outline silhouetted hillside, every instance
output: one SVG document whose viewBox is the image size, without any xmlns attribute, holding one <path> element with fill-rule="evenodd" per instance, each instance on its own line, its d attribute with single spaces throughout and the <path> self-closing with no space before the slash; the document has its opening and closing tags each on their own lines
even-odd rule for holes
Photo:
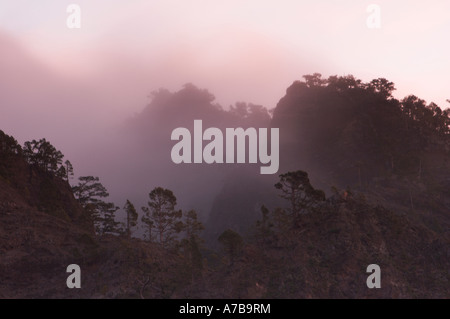
<svg viewBox="0 0 450 319">
<path fill-rule="evenodd" d="M 384 79 L 379 79 L 366 83 L 351 76 L 322 79 L 319 74 L 305 76 L 305 81 L 296 81 L 287 89 L 286 94 L 280 101 L 274 111 L 271 127 L 280 127 L 280 172 L 301 169 L 308 172 L 314 185 L 329 193 L 332 186 L 356 189 L 365 193 L 376 193 L 376 196 L 367 196 L 377 203 L 409 212 L 411 206 L 427 215 L 440 215 L 439 220 L 443 219 L 448 226 L 449 195 L 445 195 L 450 181 L 450 157 L 449 110 L 443 110 L 433 103 L 426 105 L 424 101 L 411 95 L 400 102 L 392 97 L 394 84 Z M 249 174 L 245 181 L 247 185 L 254 183 L 248 192 L 238 192 L 234 187 L 224 187 L 216 199 L 210 215 L 209 225 L 219 233 L 231 226 L 245 233 L 254 220 L 254 208 L 244 212 L 243 207 L 251 208 L 261 201 L 254 195 L 263 192 L 266 205 L 277 205 L 276 195 L 269 189 L 264 190 L 262 179 L 268 186 L 274 179 Z M 229 175 L 226 185 L 240 184 L 240 177 Z M 386 185 L 397 184 L 397 190 Z M 233 206 L 237 202 L 246 204 Z M 429 210 L 434 206 L 434 212 Z"/>
<path fill-rule="evenodd" d="M 166 250 L 155 243 L 144 242 L 143 240 L 105 234 L 100 235 L 94 231 L 94 221 L 92 213 L 81 205 L 74 196 L 72 188 L 69 183 L 49 166 L 43 165 L 45 152 L 35 153 L 36 164 L 30 164 L 21 147 L 14 138 L 0 130 L 0 298 L 94 298 L 141 297 L 152 298 L 171 297 L 176 289 L 189 285 L 189 265 L 175 252 Z M 65 269 L 72 264 L 77 264 L 81 267 L 82 289 L 69 289 L 66 285 L 68 274 Z M 148 277 L 150 281 L 144 285 Z M 146 286 L 148 291 L 142 291 Z"/>
<path fill-rule="evenodd" d="M 116 190 L 126 190 L 138 203 L 148 201 L 142 210 L 137 204 L 136 216 L 141 223 L 141 232 L 127 233 L 118 227 L 115 232 L 95 229 L 96 204 L 106 211 L 115 228 L 114 213 L 117 208 L 114 204 L 80 197 L 82 187 L 99 182 L 95 177 L 87 177 L 74 189 L 69 184 L 69 172 L 61 167 L 63 155 L 44 139 L 25 143 L 23 149 L 14 138 L 0 132 L 0 297 L 134 298 L 447 298 L 450 294 L 450 192 L 450 127 L 449 112 L 411 95 L 400 101 L 392 97 L 393 83 L 381 78 L 365 84 L 351 76 L 322 79 L 318 73 L 292 84 L 278 104 L 271 119 L 266 108 L 240 102 L 227 110 L 213 103 L 214 96 L 189 84 L 176 93 L 161 90 L 155 93 L 152 102 L 123 129 L 121 138 L 99 147 L 110 160 L 99 171 L 113 170 Z M 170 160 L 170 134 L 175 127 L 191 127 L 195 119 L 202 119 L 207 127 L 276 127 L 280 129 L 280 169 L 277 175 L 260 175 L 255 165 L 175 165 Z M 83 290 L 67 290 L 65 268 L 74 262 L 82 267 Z M 369 290 L 366 285 L 366 266 L 377 263 L 382 269 L 382 288 Z M 162 213 L 171 219 L 167 241 L 151 232 L 159 230 L 154 225 Z M 110 155 L 118 151 L 127 154 L 127 161 Z M 191 208 L 199 210 L 204 227 Z M 106 196 L 106 188 L 97 184 L 97 188 Z"/>
<path fill-rule="evenodd" d="M 367 83 L 363 83 L 352 76 L 340 77 L 333 76 L 328 79 L 322 79 L 319 74 L 305 76 L 306 82 L 296 81 L 287 90 L 286 94 L 279 102 L 274 112 L 272 126 L 282 128 L 282 151 L 285 170 L 304 166 L 308 171 L 317 172 L 318 182 L 322 180 L 337 186 L 358 185 L 369 183 L 376 177 L 391 175 L 425 177 L 434 173 L 428 171 L 434 167 L 429 161 L 428 153 L 433 152 L 433 156 L 441 159 L 447 156 L 450 148 L 449 110 L 443 110 L 433 103 L 426 105 L 424 101 L 414 96 L 409 96 L 400 101 L 391 96 L 395 84 L 384 79 L 377 79 Z"/>
<path fill-rule="evenodd" d="M 372 203 L 388 207 L 399 213 L 407 213 L 410 218 L 425 219 L 431 225 L 442 225 L 445 232 L 450 228 L 450 197 L 448 191 L 450 184 L 450 110 L 443 110 L 433 103 L 427 104 L 422 100 L 414 96 L 409 96 L 399 101 L 391 96 L 395 84 L 383 79 L 377 79 L 365 84 L 351 76 L 322 79 L 319 74 L 305 76 L 305 82 L 297 81 L 291 85 L 275 109 L 272 125 L 282 127 L 281 141 L 282 167 L 285 171 L 300 168 L 309 172 L 314 185 L 329 192 L 332 185 L 341 188 L 350 188 L 364 194 Z"/>
<path fill-rule="evenodd" d="M 277 211 L 271 212 L 271 222 L 267 224 L 266 229 L 260 225 L 251 243 L 246 245 L 232 264 L 222 266 L 222 270 L 210 277 L 211 291 L 222 291 L 220 297 L 227 298 L 421 298 L 449 298 L 450 234 L 439 234 L 417 222 L 411 222 L 405 216 L 386 209 L 381 206 L 369 205 L 363 198 L 341 197 L 336 195 L 324 203 L 323 208 L 315 212 L 303 215 L 294 226 L 276 223 Z M 380 265 L 382 273 L 382 289 L 368 289 L 366 283 L 367 276 L 366 267 L 372 264 Z"/>
</svg>

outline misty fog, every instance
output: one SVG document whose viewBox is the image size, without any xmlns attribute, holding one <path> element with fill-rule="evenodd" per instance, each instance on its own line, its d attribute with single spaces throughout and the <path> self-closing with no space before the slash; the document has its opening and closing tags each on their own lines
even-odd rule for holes
<svg viewBox="0 0 450 319">
<path fill-rule="evenodd" d="M 171 131 L 178 127 L 192 128 L 194 119 L 202 119 L 205 127 L 217 127 L 223 129 L 230 127 L 270 127 L 270 114 L 264 106 L 243 102 L 237 102 L 226 107 L 219 105 L 213 94 L 192 84 L 183 84 L 174 93 L 162 88 L 149 91 L 142 89 L 141 95 L 146 98 L 129 98 L 137 89 L 126 90 L 132 84 L 124 82 L 119 93 L 115 87 L 123 80 L 107 77 L 86 82 L 65 77 L 38 61 L 22 46 L 9 36 L 2 34 L 0 40 L 2 51 L 1 69 L 11 77 L 1 77 L 2 129 L 17 138 L 21 144 L 28 140 L 44 137 L 64 153 L 66 159 L 71 161 L 75 169 L 75 177 L 71 182 L 72 186 L 77 183 L 77 177 L 89 175 L 98 176 L 110 193 L 110 200 L 122 208 L 127 198 L 140 207 L 145 205 L 150 191 L 155 187 L 160 186 L 173 190 L 178 199 L 179 207 L 185 209 L 196 209 L 203 222 L 207 220 L 215 199 L 225 185 L 229 176 L 244 169 L 259 174 L 259 164 L 222 165 L 188 164 L 175 165 L 170 158 L 170 151 L 175 142 L 170 139 Z M 114 111 L 124 107 L 130 111 Z M 266 177 L 272 186 L 273 177 Z M 108 75 L 118 70 L 109 70 Z M 121 64 L 117 69 L 123 69 Z"/>
<path fill-rule="evenodd" d="M 444 54 L 449 45 L 442 40 L 448 33 L 448 5 L 440 2 L 422 11 L 419 2 L 382 2 L 385 18 L 382 30 L 368 30 L 365 24 L 366 5 L 337 4 L 331 1 L 327 7 L 320 4 L 294 1 L 285 3 L 250 1 L 245 5 L 235 1 L 214 5 L 206 1 L 158 3 L 154 2 L 79 2 L 83 10 L 83 27 L 79 30 L 69 30 L 64 26 L 65 8 L 61 3 L 44 6 L 19 1 L 5 8 L 0 27 L 0 129 L 17 138 L 20 144 L 32 139 L 46 138 L 71 161 L 75 169 L 75 177 L 88 175 L 99 176 L 117 206 L 123 207 L 126 199 L 133 201 L 138 208 L 145 204 L 148 194 L 154 187 L 161 186 L 173 190 L 178 199 L 180 209 L 197 209 L 202 220 L 206 222 L 212 210 L 227 223 L 227 213 L 239 206 L 258 214 L 261 198 L 266 198 L 268 203 L 278 201 L 273 186 L 277 176 L 259 176 L 259 165 L 176 165 L 171 162 L 170 150 L 174 143 L 169 136 L 175 127 L 192 127 L 193 119 L 203 119 L 205 127 L 270 127 L 270 114 L 291 84 L 305 74 L 319 72 L 325 75 L 352 73 L 366 81 L 381 75 L 395 81 L 400 98 L 413 91 L 425 97 L 445 101 L 444 89 L 448 83 L 449 62 Z M 309 168 L 314 182 L 320 183 L 321 174 L 311 158 L 306 159 L 301 154 L 295 164 L 284 162 L 279 170 Z M 247 204 L 224 206 L 228 194 L 239 191 L 240 187 L 253 190 Z M 431 68 L 411 68 L 411 64 L 420 64 Z M 235 184 L 244 176 L 248 177 L 244 184 Z M 410 31 L 411 21 L 418 21 Z M 433 77 L 433 86 L 426 78 Z M 13 13 L 24 13 L 13 18 Z M 24 12 L 37 12 L 33 16 Z"/>
</svg>

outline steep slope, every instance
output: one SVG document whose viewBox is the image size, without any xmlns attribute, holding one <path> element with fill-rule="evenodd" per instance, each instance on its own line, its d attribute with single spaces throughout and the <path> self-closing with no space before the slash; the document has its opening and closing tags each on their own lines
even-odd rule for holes
<svg viewBox="0 0 450 319">
<path fill-rule="evenodd" d="M 69 183 L 50 171 L 43 170 L 40 166 L 29 164 L 25 159 L 22 149 L 13 138 L 0 131 L 0 298 L 70 298 L 165 297 L 171 297 L 175 290 L 188 284 L 185 273 L 188 269 L 183 260 L 176 252 L 168 251 L 156 244 L 148 243 L 138 239 L 106 235 L 99 237 L 95 234 L 92 219 L 75 198 Z M 80 265 L 81 271 L 82 285 L 81 289 L 69 289 L 66 284 L 67 277 L 66 268 L 72 264 Z"/>
<path fill-rule="evenodd" d="M 450 294 L 450 234 L 439 234 L 419 224 L 410 222 L 404 215 L 394 213 L 380 206 L 374 206 L 367 203 L 361 198 L 346 198 L 333 203 L 329 202 L 329 209 L 314 213 L 302 215 L 297 227 L 282 231 L 276 231 L 262 242 L 260 237 L 254 244 L 247 245 L 238 260 L 222 269 L 221 276 L 211 279 L 212 290 L 221 288 L 226 281 L 223 297 L 258 298 L 262 297 L 273 298 L 448 298 Z M 366 280 L 369 275 L 365 269 L 372 264 L 378 264 L 381 269 L 381 289 L 367 289 Z"/>
<path fill-rule="evenodd" d="M 65 287 L 65 269 L 70 264 L 79 262 L 86 257 L 95 245 L 92 224 L 75 199 L 68 183 L 46 172 L 31 166 L 26 162 L 14 139 L 0 131 L 1 151 L 0 158 L 0 296 L 7 298 L 18 297 L 41 297 L 52 296 L 57 287 Z"/>
</svg>

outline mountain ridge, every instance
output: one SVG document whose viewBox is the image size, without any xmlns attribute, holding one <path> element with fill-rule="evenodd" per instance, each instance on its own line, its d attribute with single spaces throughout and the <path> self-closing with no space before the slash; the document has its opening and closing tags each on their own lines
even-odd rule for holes
<svg viewBox="0 0 450 319">
<path fill-rule="evenodd" d="M 393 83 L 381 78 L 366 84 L 352 77 L 332 77 L 323 80 L 318 73 L 292 84 L 278 105 L 270 122 L 262 115 L 262 122 L 280 128 L 281 174 L 287 172 L 303 177 L 308 189 L 323 189 L 327 195 L 317 197 L 293 217 L 289 213 L 290 202 L 278 198 L 280 187 L 273 187 L 278 177 L 264 178 L 252 170 L 241 167 L 214 173 L 222 179 L 223 187 L 215 196 L 204 236 L 209 246 L 197 247 L 195 264 L 193 252 L 178 247 L 169 249 L 157 243 L 124 236 L 96 235 L 91 217 L 77 201 L 67 181 L 26 161 L 15 139 L 0 131 L 0 298 L 347 298 L 447 298 L 450 294 L 450 195 L 450 148 L 448 111 L 411 96 L 401 101 L 392 98 Z M 199 98 L 206 108 L 213 107 L 210 94 L 188 85 L 181 94 L 159 93 L 177 102 L 145 111 L 157 115 L 153 122 L 163 129 L 166 120 L 172 118 L 186 94 L 194 105 Z M 71 290 L 65 286 L 66 266 L 79 263 L 82 270 L 82 289 Z M 378 263 L 382 272 L 382 289 L 367 289 L 367 265 Z M 222 124 L 237 123 L 229 119 L 235 116 L 245 124 L 250 106 L 242 104 L 226 115 L 227 119 L 210 119 Z M 170 179 L 179 180 L 179 169 L 169 171 Z M 145 120 L 141 119 L 139 129 L 146 133 Z M 162 136 L 156 136 L 153 142 L 158 146 Z M 202 172 L 202 167 L 197 167 L 191 176 Z M 190 116 L 202 113 L 195 109 Z M 256 115 L 262 113 L 254 105 Z M 163 119 L 159 124 L 158 113 Z"/>
</svg>

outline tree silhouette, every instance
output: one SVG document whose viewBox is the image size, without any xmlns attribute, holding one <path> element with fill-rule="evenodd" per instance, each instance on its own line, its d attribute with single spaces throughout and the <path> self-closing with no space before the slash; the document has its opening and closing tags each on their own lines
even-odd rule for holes
<svg viewBox="0 0 450 319">
<path fill-rule="evenodd" d="M 368 88 L 374 92 L 378 94 L 384 99 L 392 98 L 392 92 L 397 89 L 395 89 L 395 86 L 393 82 L 391 82 L 384 78 L 373 79 L 368 85 Z"/>
<path fill-rule="evenodd" d="M 182 216 L 181 210 L 175 210 L 176 202 L 176 198 L 171 190 L 158 187 L 149 192 L 150 201 L 148 203 L 148 207 L 141 207 L 145 214 L 141 220 L 148 226 L 150 234 L 149 235 L 151 240 L 151 233 L 153 229 L 156 233 L 156 238 L 161 245 L 165 247 L 175 242 L 175 235 L 182 231 L 183 227 L 183 224 L 181 220 Z"/>
<path fill-rule="evenodd" d="M 11 167 L 22 155 L 22 149 L 21 147 L 14 138 L 6 134 L 0 130 L 0 175 L 7 178 L 12 174 Z"/>
<path fill-rule="evenodd" d="M 92 204 L 94 205 L 102 201 L 102 198 L 105 198 L 109 196 L 107 190 L 99 181 L 99 177 L 87 176 L 80 176 L 79 179 L 79 184 L 72 187 L 73 192 L 75 196 L 81 205 L 84 206 Z"/>
<path fill-rule="evenodd" d="M 200 233 L 204 228 L 203 224 L 197 220 L 197 214 L 193 209 L 184 214 L 184 221 L 183 228 L 185 232 L 186 236 L 182 241 L 182 246 L 189 261 L 189 265 L 191 269 L 192 279 L 193 280 L 200 275 L 203 267 L 202 256 L 200 250 L 200 246 L 203 241 L 200 237 Z"/>
<path fill-rule="evenodd" d="M 255 231 L 256 238 L 259 244 L 263 247 L 264 247 L 271 242 L 271 237 L 272 237 L 274 233 L 273 229 L 274 225 L 272 220 L 271 219 L 269 208 L 268 210 L 267 207 L 263 205 L 261 208 L 262 219 L 257 221 L 256 224 L 256 233 Z"/>
<path fill-rule="evenodd" d="M 280 175 L 280 181 L 274 186 L 281 191 L 281 197 L 289 201 L 291 206 L 290 209 L 290 214 L 296 218 L 302 213 L 306 213 L 318 202 L 325 200 L 325 195 L 323 191 L 314 189 L 310 183 L 307 172 L 300 171 L 290 172 Z"/>
<path fill-rule="evenodd" d="M 79 177 L 79 181 L 78 185 L 71 187 L 74 195 L 83 208 L 86 210 L 91 217 L 93 221 L 97 234 L 102 235 L 108 233 L 120 233 L 118 226 L 119 223 L 115 221 L 115 212 L 120 208 L 111 203 L 106 202 L 102 199 L 110 196 L 107 190 L 99 181 L 99 177 L 87 176 Z"/>
<path fill-rule="evenodd" d="M 225 251 L 228 255 L 230 263 L 231 265 L 235 260 L 236 258 L 240 253 L 242 249 L 244 243 L 243 239 L 239 234 L 234 231 L 230 229 L 227 229 L 219 236 L 218 241 L 222 244 Z"/>
<path fill-rule="evenodd" d="M 126 213 L 126 233 L 129 239 L 131 236 L 133 226 L 134 228 L 137 224 L 138 214 L 136 210 L 134 205 L 128 200 L 127 199 L 124 209 Z"/>
<path fill-rule="evenodd" d="M 115 206 L 114 203 L 110 203 L 101 201 L 97 204 L 98 214 L 96 214 L 96 227 L 97 233 L 101 235 L 110 234 L 120 234 L 122 233 L 119 227 L 120 223 L 115 220 L 115 214 L 119 207 Z"/>
<path fill-rule="evenodd" d="M 310 88 L 315 87 L 321 87 L 327 84 L 327 80 L 322 78 L 322 75 L 319 73 L 315 73 L 311 75 L 304 75 L 303 77 L 305 80 L 306 85 Z"/>
<path fill-rule="evenodd" d="M 186 213 L 185 214 L 184 222 L 184 226 L 183 226 L 186 233 L 186 238 L 190 239 L 192 237 L 196 239 L 198 241 L 200 241 L 200 236 L 199 236 L 201 231 L 205 229 L 202 223 L 198 221 L 197 214 L 195 210 L 191 210 Z"/>
<path fill-rule="evenodd" d="M 69 182 L 70 180 L 74 175 L 73 167 L 70 161 L 68 160 L 67 159 L 64 163 L 65 173 L 66 173 L 65 178 L 65 180 Z"/>
<path fill-rule="evenodd" d="M 15 139 L 12 137 L 6 134 L 1 130 L 0 131 L 0 157 L 2 158 L 6 158 L 12 155 L 14 156 L 17 155 L 21 155 L 22 153 L 22 149 Z"/>
<path fill-rule="evenodd" d="M 58 169 L 62 162 L 64 155 L 58 150 L 49 142 L 45 138 L 38 141 L 36 140 L 28 141 L 24 143 L 23 154 L 28 163 L 32 165 L 36 166 L 48 172 L 57 173 Z"/>
</svg>

